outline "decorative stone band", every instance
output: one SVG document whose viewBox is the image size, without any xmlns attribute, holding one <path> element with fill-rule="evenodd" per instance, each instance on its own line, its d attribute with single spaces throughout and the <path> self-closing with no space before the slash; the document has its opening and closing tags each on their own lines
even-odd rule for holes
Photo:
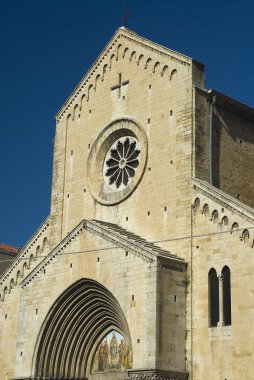
<svg viewBox="0 0 254 380">
<path fill-rule="evenodd" d="M 211 199 L 216 202 L 217 202 L 223 207 L 235 213 L 241 217 L 249 222 L 253 223 L 254 219 L 254 215 L 253 208 L 247 206 L 243 203 L 219 189 L 218 189 L 205 181 L 196 178 L 192 178 L 192 182 L 195 189 Z"/>
<path fill-rule="evenodd" d="M 143 369 L 145 370 L 130 370 L 129 369 L 128 374 L 131 380 L 187 380 L 188 378 L 188 373 L 186 372 L 167 371 L 163 370 L 151 369 L 147 370 Z"/>
<path fill-rule="evenodd" d="M 14 272 L 16 276 L 17 269 L 16 268 L 20 263 L 24 263 L 24 260 L 26 257 L 29 258 L 29 250 L 35 245 L 37 241 L 45 232 L 48 228 L 50 224 L 50 216 L 51 218 L 50 214 L 46 219 L 30 239 L 27 243 L 22 249 L 16 257 L 15 259 L 2 275 L 0 278 L 0 285 L 4 285 L 5 281 L 10 279 L 11 273 Z"/>
</svg>

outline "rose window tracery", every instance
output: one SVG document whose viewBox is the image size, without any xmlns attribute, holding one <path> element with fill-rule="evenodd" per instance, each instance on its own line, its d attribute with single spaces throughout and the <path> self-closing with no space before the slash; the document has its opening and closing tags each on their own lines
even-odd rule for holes
<svg viewBox="0 0 254 380">
<path fill-rule="evenodd" d="M 110 148 L 106 156 L 104 163 L 104 177 L 106 182 L 112 190 L 120 190 L 127 186 L 130 180 L 135 176 L 136 170 L 139 165 L 140 152 L 140 148 L 138 140 L 132 136 L 125 136 L 117 140 Z"/>
</svg>

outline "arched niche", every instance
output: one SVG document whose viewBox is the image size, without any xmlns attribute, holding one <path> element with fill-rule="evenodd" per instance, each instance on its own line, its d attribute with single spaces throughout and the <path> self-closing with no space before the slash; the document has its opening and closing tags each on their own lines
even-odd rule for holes
<svg viewBox="0 0 254 380">
<path fill-rule="evenodd" d="M 200 208 L 200 199 L 198 198 L 196 198 L 193 204 L 193 213 L 196 214 L 197 214 L 197 213 Z"/>
<path fill-rule="evenodd" d="M 216 327 L 218 322 L 219 322 L 219 286 L 217 274 L 215 269 L 211 268 L 208 274 L 208 284 L 209 300 L 208 298 L 209 304 L 209 327 Z"/>
<path fill-rule="evenodd" d="M 222 270 L 223 284 L 223 317 L 224 323 L 226 326 L 231 325 L 231 276 L 230 269 L 228 266 L 224 266 Z"/>
<path fill-rule="evenodd" d="M 96 379 L 93 363 L 96 355 L 102 343 L 109 334 L 115 332 L 123 337 L 130 350 L 130 357 L 132 352 L 130 334 L 127 322 L 123 312 L 118 302 L 111 292 L 101 284 L 91 279 L 81 279 L 69 287 L 55 302 L 52 306 L 42 326 L 36 345 L 34 357 L 34 378 L 59 378 Z M 114 368 L 114 372 L 119 372 L 121 378 L 124 368 Z M 103 372 L 98 375 L 103 376 Z"/>
</svg>

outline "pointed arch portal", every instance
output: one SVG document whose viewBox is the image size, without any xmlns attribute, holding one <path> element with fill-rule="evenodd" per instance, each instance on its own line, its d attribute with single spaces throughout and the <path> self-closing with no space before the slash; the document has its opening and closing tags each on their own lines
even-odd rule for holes
<svg viewBox="0 0 254 380">
<path fill-rule="evenodd" d="M 102 339 L 111 331 L 116 330 L 125 337 L 131 346 L 129 329 L 123 312 L 117 300 L 109 290 L 99 283 L 90 279 L 81 279 L 68 288 L 56 301 L 51 308 L 43 324 L 38 341 L 35 353 L 35 378 L 52 379 L 52 378 L 65 379 L 87 379 L 89 375 L 94 354 Z"/>
</svg>

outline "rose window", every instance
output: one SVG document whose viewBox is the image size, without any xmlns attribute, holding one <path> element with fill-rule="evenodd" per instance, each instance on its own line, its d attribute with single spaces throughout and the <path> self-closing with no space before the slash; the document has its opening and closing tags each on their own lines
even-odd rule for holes
<svg viewBox="0 0 254 380">
<path fill-rule="evenodd" d="M 140 152 L 140 148 L 138 140 L 132 136 L 125 136 L 117 140 L 110 148 L 106 156 L 104 163 L 104 178 L 109 187 L 114 190 L 120 190 L 126 187 L 131 179 L 135 176 L 136 170 L 139 165 Z"/>
</svg>

